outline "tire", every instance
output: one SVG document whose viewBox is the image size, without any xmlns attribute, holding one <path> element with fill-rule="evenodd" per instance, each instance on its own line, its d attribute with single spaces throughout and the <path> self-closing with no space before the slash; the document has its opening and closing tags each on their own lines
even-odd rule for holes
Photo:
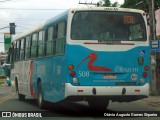
<svg viewBox="0 0 160 120">
<path fill-rule="evenodd" d="M 103 99 L 92 99 L 94 100 L 89 100 L 88 103 L 90 109 L 92 110 L 96 110 L 103 111 L 107 109 L 105 108 L 107 108 L 109 104 L 109 100 Z"/>
<path fill-rule="evenodd" d="M 20 95 L 18 91 L 18 97 L 20 101 L 25 101 L 25 95 L 21 94 Z"/>
<path fill-rule="evenodd" d="M 19 92 L 18 87 L 18 83 L 16 78 L 15 83 L 16 93 L 19 93 L 18 90 Z"/>
<path fill-rule="evenodd" d="M 45 102 L 43 98 L 42 85 L 42 83 L 40 81 L 38 84 L 38 105 L 40 109 L 44 109 L 45 107 Z"/>
<path fill-rule="evenodd" d="M 21 101 L 25 101 L 25 95 L 19 93 L 18 84 L 17 79 L 16 81 L 16 92 L 18 95 L 18 99 Z"/>
</svg>

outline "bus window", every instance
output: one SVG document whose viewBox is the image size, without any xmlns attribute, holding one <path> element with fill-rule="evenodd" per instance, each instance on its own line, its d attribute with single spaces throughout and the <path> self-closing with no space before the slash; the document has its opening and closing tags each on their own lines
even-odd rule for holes
<svg viewBox="0 0 160 120">
<path fill-rule="evenodd" d="M 20 55 L 20 46 L 21 44 L 19 39 L 16 44 L 16 61 L 19 61 Z"/>
<path fill-rule="evenodd" d="M 66 25 L 66 22 L 62 22 L 58 24 L 58 38 L 56 42 L 56 54 L 59 55 L 63 54 L 64 53 L 65 43 L 66 27 L 65 29 Z"/>
<path fill-rule="evenodd" d="M 24 60 L 24 59 L 25 55 L 24 57 L 25 53 L 25 39 L 21 39 L 21 43 L 20 52 L 20 60 Z"/>
<path fill-rule="evenodd" d="M 25 60 L 28 60 L 30 58 L 30 54 L 31 40 L 31 36 L 27 36 L 26 39 L 25 52 Z"/>
<path fill-rule="evenodd" d="M 130 41 L 128 40 L 142 41 L 146 40 L 146 32 L 145 23 L 143 18 L 141 14 L 137 13 L 117 12 L 110 11 L 106 12 L 100 12 L 96 11 L 90 12 L 83 11 L 79 12 L 76 12 L 74 16 L 73 17 L 71 27 L 71 39 L 74 40 L 103 40 L 108 41 L 112 40 L 117 41 Z M 136 37 L 142 34 L 141 37 Z M 136 29 L 141 29 L 137 31 L 136 32 Z"/>
<path fill-rule="evenodd" d="M 57 39 L 58 31 L 58 25 L 54 25 L 53 38 L 53 40 L 56 40 Z"/>
<path fill-rule="evenodd" d="M 142 28 L 141 30 L 140 24 L 134 24 L 136 25 L 131 25 L 130 28 L 131 33 L 130 31 L 131 34 L 130 37 L 131 40 L 137 39 L 139 39 L 143 38 L 144 32 Z"/>
<path fill-rule="evenodd" d="M 46 49 L 46 55 L 49 56 L 47 55 L 52 55 L 53 53 L 53 26 L 52 26 L 48 28 L 47 31 L 47 36 Z"/>
<path fill-rule="evenodd" d="M 53 55 L 57 54 L 56 53 L 56 44 L 58 36 L 58 25 L 56 25 L 58 24 L 54 25 L 53 36 Z"/>
<path fill-rule="evenodd" d="M 65 22 L 61 22 L 63 23 L 59 23 L 58 26 L 58 39 L 61 38 L 63 38 L 65 35 Z"/>
<path fill-rule="evenodd" d="M 38 57 L 43 57 L 44 46 L 43 37 L 43 31 L 40 31 L 38 34 Z"/>
<path fill-rule="evenodd" d="M 30 40 L 32 40 L 31 45 L 31 58 L 33 58 L 37 57 L 37 33 L 35 33 L 32 35 L 32 39 Z"/>
</svg>

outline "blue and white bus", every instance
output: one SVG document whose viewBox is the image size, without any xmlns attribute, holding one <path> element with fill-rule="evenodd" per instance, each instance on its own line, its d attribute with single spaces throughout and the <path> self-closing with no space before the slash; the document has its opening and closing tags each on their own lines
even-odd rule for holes
<svg viewBox="0 0 160 120">
<path fill-rule="evenodd" d="M 149 39 L 147 35 L 147 26 L 146 15 L 143 11 L 139 10 L 123 8 L 99 7 L 89 7 L 87 8 L 77 8 L 68 10 L 56 17 L 52 18 L 40 26 L 16 37 L 12 44 L 12 48 L 10 55 L 12 66 L 11 74 L 12 84 L 18 94 L 20 100 L 24 100 L 26 96 L 31 96 L 34 98 L 38 99 L 38 104 L 40 108 L 45 107 L 45 101 L 54 103 L 65 100 L 74 101 L 87 101 L 90 107 L 93 108 L 105 109 L 108 105 L 110 100 L 112 101 L 125 102 L 129 102 L 145 98 L 149 95 L 149 89 L 150 73 L 149 69 L 150 65 L 150 58 Z"/>
</svg>

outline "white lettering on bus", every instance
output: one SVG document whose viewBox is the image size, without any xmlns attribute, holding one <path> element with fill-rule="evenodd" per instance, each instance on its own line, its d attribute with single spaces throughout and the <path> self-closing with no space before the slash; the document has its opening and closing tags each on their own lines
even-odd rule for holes
<svg viewBox="0 0 160 120">
<path fill-rule="evenodd" d="M 89 77 L 90 75 L 89 76 L 89 71 L 79 71 L 78 74 L 79 72 L 79 77 Z"/>
<path fill-rule="evenodd" d="M 134 72 L 138 72 L 138 68 L 125 68 L 122 66 L 116 66 L 115 68 L 115 72 L 131 72 L 129 73 Z"/>
</svg>

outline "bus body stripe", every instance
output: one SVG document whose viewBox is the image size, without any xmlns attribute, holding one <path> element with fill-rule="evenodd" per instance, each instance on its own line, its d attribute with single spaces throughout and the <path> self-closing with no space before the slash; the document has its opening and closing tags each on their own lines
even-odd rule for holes
<svg viewBox="0 0 160 120">
<path fill-rule="evenodd" d="M 30 92 L 32 97 L 36 97 L 36 93 L 34 89 L 33 90 L 32 82 L 33 68 L 33 61 L 30 61 L 30 68 L 29 72 L 30 84 Z"/>
</svg>

